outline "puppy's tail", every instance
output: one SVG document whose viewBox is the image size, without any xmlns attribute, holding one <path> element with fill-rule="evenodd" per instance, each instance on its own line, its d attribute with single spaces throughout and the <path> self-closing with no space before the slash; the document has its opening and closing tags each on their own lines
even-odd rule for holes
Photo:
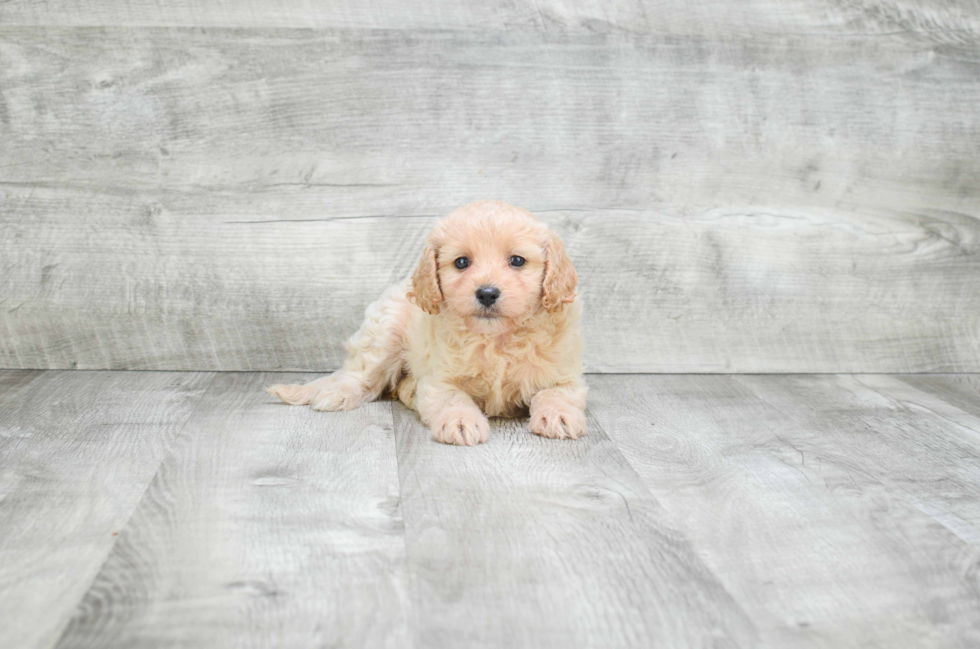
<svg viewBox="0 0 980 649">
<path fill-rule="evenodd" d="M 279 384 L 267 387 L 266 391 L 270 394 L 277 397 L 283 402 L 289 405 L 308 405 L 319 389 L 314 383 L 304 385 L 289 385 Z"/>
</svg>

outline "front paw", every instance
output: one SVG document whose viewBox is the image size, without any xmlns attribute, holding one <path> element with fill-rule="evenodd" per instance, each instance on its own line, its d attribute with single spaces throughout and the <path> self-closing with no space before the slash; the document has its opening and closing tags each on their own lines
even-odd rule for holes
<svg viewBox="0 0 980 649">
<path fill-rule="evenodd" d="M 549 404 L 536 408 L 532 408 L 530 426 L 531 432 L 541 436 L 553 439 L 578 439 L 586 433 L 586 420 L 584 411 L 567 404 Z"/>
<path fill-rule="evenodd" d="M 452 408 L 440 414 L 431 427 L 434 439 L 439 442 L 447 444 L 473 446 L 487 441 L 489 434 L 489 422 L 483 414 L 474 408 Z"/>
</svg>

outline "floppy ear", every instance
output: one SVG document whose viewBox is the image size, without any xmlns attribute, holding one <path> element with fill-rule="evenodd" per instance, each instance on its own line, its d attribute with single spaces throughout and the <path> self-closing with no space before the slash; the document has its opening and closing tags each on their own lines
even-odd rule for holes
<svg viewBox="0 0 980 649">
<path fill-rule="evenodd" d="M 427 242 L 419 263 L 412 276 L 412 285 L 407 296 L 418 306 L 426 312 L 434 315 L 440 312 L 439 305 L 443 298 L 438 276 L 437 250 L 433 242 Z"/>
<path fill-rule="evenodd" d="M 565 250 L 562 240 L 556 234 L 549 232 L 545 247 L 545 271 L 543 281 L 542 304 L 550 312 L 554 312 L 560 309 L 563 304 L 572 302 L 576 296 L 575 291 L 578 279 L 575 269 Z"/>
</svg>

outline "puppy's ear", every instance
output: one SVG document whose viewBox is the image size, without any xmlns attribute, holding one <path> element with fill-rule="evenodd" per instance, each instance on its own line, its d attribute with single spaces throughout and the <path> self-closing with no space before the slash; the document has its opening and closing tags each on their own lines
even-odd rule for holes
<svg viewBox="0 0 980 649">
<path fill-rule="evenodd" d="M 439 305 L 443 298 L 438 276 L 437 253 L 436 246 L 430 241 L 426 245 L 419 263 L 412 276 L 412 285 L 407 296 L 418 306 L 426 312 L 434 315 L 440 312 Z"/>
<path fill-rule="evenodd" d="M 576 296 L 575 291 L 578 280 L 577 273 L 566 252 L 562 241 L 557 234 L 549 232 L 545 245 L 545 271 L 543 280 L 542 305 L 550 312 L 558 311 L 563 304 L 572 302 Z"/>
</svg>

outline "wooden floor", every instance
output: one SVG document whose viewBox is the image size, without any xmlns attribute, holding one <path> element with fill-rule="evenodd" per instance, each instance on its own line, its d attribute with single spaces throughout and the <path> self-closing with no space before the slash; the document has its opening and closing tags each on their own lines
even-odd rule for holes
<svg viewBox="0 0 980 649">
<path fill-rule="evenodd" d="M 552 441 L 531 436 L 524 421 L 497 421 L 489 443 L 474 449 L 433 443 L 413 412 L 386 401 L 348 413 L 321 413 L 274 403 L 261 389 L 265 384 L 305 378 L 297 374 L 37 371 L 0 371 L 0 648 L 43 647 L 579 647 L 976 647 L 980 642 L 980 375 L 592 375 L 588 434 L 582 442 Z"/>
</svg>

